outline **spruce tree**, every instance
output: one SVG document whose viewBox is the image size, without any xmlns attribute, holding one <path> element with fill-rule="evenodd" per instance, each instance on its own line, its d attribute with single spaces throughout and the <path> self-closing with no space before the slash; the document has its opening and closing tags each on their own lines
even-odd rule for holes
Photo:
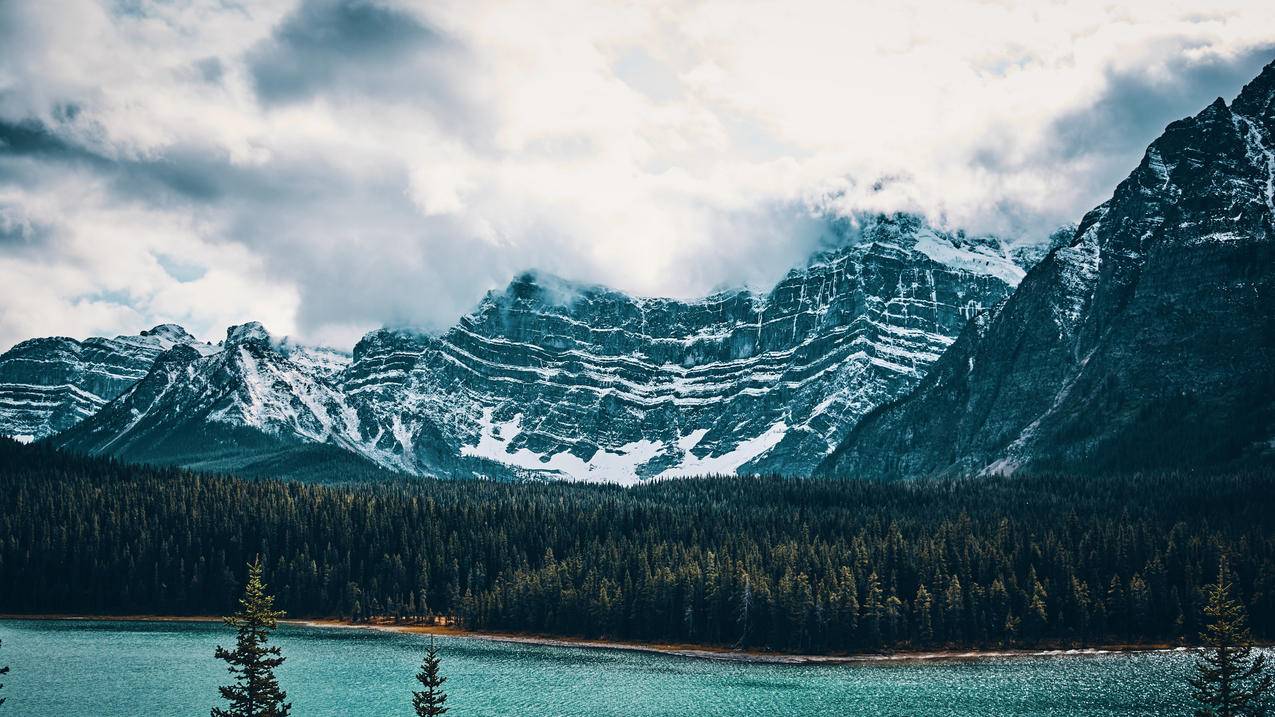
<svg viewBox="0 0 1275 717">
<path fill-rule="evenodd" d="M 8 674 L 9 670 L 9 666 L 0 666 L 0 676 Z M 5 698 L 0 697 L 0 705 L 3 705 L 5 702 Z M 3 688 L 3 684 L 0 684 L 0 688 Z M 2 641 L 0 641 L 0 646 L 2 646 Z"/>
<path fill-rule="evenodd" d="M 1197 717 L 1258 717 L 1266 714 L 1265 702 L 1272 685 L 1272 676 L 1268 673 L 1264 654 L 1253 655 L 1251 635 L 1243 606 L 1233 598 L 1229 566 L 1225 556 L 1220 563 L 1217 583 L 1206 588 L 1208 600 L 1204 610 L 1208 622 L 1200 636 L 1207 649 L 1197 662 L 1190 683 L 1193 688 L 1193 698 L 1204 706 L 1195 712 Z"/>
<path fill-rule="evenodd" d="M 284 701 L 287 695 L 280 687 L 273 671 L 284 662 L 280 647 L 268 645 L 269 633 L 276 628 L 278 619 L 284 615 L 283 611 L 273 609 L 274 597 L 268 594 L 262 579 L 262 565 L 259 557 L 249 567 L 248 579 L 238 613 L 224 619 L 226 624 L 239 630 L 234 651 L 217 646 L 214 657 L 227 662 L 236 683 L 218 688 L 222 697 L 229 702 L 229 709 L 212 708 L 211 717 L 288 717 L 292 705 Z"/>
<path fill-rule="evenodd" d="M 753 606 L 753 592 L 751 582 L 751 576 L 747 573 L 743 573 L 743 584 L 740 595 L 739 606 L 736 620 L 741 629 L 740 635 L 735 644 L 736 648 L 742 647 L 746 642 L 749 630 L 751 613 Z"/>
<path fill-rule="evenodd" d="M 913 602 L 914 628 L 915 640 L 919 646 L 929 646 L 933 641 L 934 635 L 932 614 L 933 608 L 933 599 L 923 582 L 918 588 Z"/>
<path fill-rule="evenodd" d="M 417 717 L 436 717 L 447 712 L 448 708 L 444 706 L 448 695 L 441 689 L 447 678 L 440 674 L 440 660 L 437 648 L 431 636 L 431 641 L 416 678 L 423 686 L 425 690 L 414 692 L 413 705 Z"/>
</svg>

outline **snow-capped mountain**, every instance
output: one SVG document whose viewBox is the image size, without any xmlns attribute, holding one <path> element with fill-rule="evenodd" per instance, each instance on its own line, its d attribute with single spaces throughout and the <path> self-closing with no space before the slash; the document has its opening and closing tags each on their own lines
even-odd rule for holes
<svg viewBox="0 0 1275 717">
<path fill-rule="evenodd" d="M 393 470 L 419 474 L 537 475 L 627 483 L 647 477 L 746 472 L 808 473 L 867 411 L 901 396 L 918 383 L 972 315 L 1006 298 L 1024 274 L 1023 259 L 992 238 L 937 231 L 914 216 L 894 215 L 832 224 L 836 245 L 790 273 L 769 292 L 731 291 L 697 301 L 639 298 L 538 273 L 522 274 L 441 335 L 383 329 L 361 339 L 351 357 L 274 341 L 258 323 L 232 327 L 216 352 L 191 351 L 179 344 L 153 358 L 149 372 L 92 417 L 53 439 L 60 445 L 135 459 L 242 470 L 306 446 L 325 446 Z"/>
<path fill-rule="evenodd" d="M 970 316 L 1006 297 L 1024 273 L 997 240 L 936 232 L 915 217 L 875 217 L 842 237 L 842 245 L 790 274 L 766 294 L 739 291 L 720 293 L 694 302 L 640 298 L 535 273 L 520 275 L 505 291 L 489 294 L 476 310 L 439 337 L 381 330 L 362 339 L 345 377 L 345 394 L 363 419 L 362 431 L 381 454 L 410 471 L 427 470 L 441 441 L 450 453 L 484 458 L 519 469 L 548 472 L 575 479 L 626 482 L 646 477 L 746 472 L 808 473 L 866 411 L 909 390 L 947 347 Z"/>
<path fill-rule="evenodd" d="M 180 326 L 164 324 L 136 335 L 111 338 L 94 337 L 81 341 L 64 337 L 39 338 L 22 342 L 0 356 L 0 434 L 28 440 L 40 439 L 66 429 L 96 412 L 143 377 L 161 353 L 176 346 L 189 346 L 197 353 L 214 351 L 213 347 L 200 343 Z"/>
<path fill-rule="evenodd" d="M 1033 269 L 1002 308 L 972 324 L 912 395 L 865 418 L 820 470 L 829 473 L 911 476 L 933 474 L 1008 473 L 1023 467 L 1128 470 L 1237 464 L 1275 459 L 1275 66 L 1273 62 L 1228 106 L 1221 98 L 1193 117 L 1171 124 L 1109 200 L 1086 215 L 1067 245 L 1058 248 Z"/>
<path fill-rule="evenodd" d="M 52 439 L 60 445 L 77 450 L 117 455 L 131 460 L 172 463 L 209 468 L 244 470 L 263 462 L 273 465 L 283 456 L 318 445 L 357 454 L 361 446 L 354 413 L 345 402 L 336 380 L 350 359 L 335 351 L 275 343 L 260 323 L 252 322 L 228 328 L 225 340 L 212 351 L 198 352 L 181 343 L 158 355 L 146 375 L 88 419 Z"/>
</svg>

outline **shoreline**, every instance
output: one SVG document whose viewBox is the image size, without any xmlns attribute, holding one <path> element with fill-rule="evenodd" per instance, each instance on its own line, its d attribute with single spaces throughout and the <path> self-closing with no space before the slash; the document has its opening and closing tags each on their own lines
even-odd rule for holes
<svg viewBox="0 0 1275 717">
<path fill-rule="evenodd" d="M 280 619 L 285 624 L 334 629 L 357 629 L 475 639 L 493 642 L 549 647 L 599 649 L 667 655 L 694 659 L 762 664 L 807 665 L 832 664 L 867 664 L 954 661 L 968 661 L 984 659 L 1038 657 L 1076 657 L 1121 654 L 1183 652 L 1192 648 L 1165 644 L 1135 645 L 1116 644 L 1074 648 L 1019 649 L 1015 648 L 970 649 L 949 648 L 929 650 L 914 650 L 885 653 L 817 654 L 780 653 L 689 644 L 632 642 L 514 633 L 474 631 L 443 625 L 379 623 L 358 623 L 332 618 Z M 101 621 L 137 622 L 223 622 L 220 616 L 108 615 L 40 614 L 0 614 L 0 620 Z"/>
</svg>

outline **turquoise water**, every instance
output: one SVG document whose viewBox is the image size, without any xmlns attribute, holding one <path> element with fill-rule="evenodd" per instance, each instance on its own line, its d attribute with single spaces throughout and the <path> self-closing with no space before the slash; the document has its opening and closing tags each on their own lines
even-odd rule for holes
<svg viewBox="0 0 1275 717">
<path fill-rule="evenodd" d="M 671 715 L 702 717 L 745 715 L 873 716 L 1190 715 L 1185 681 L 1193 659 L 1184 653 L 1004 658 L 946 662 L 803 666 L 730 663 L 616 650 L 530 646 L 460 638 L 440 638 L 452 717 L 515 715 L 549 717 L 602 716 L 647 717 Z M 215 645 L 232 643 L 233 633 L 217 623 L 173 623 L 0 620 L 0 663 L 13 667 L 1 695 L 8 697 L 0 716 L 60 717 L 71 716 L 113 717 L 207 715 L 226 672 L 212 656 Z M 282 626 L 276 636 L 288 659 L 278 673 L 299 717 L 411 716 L 410 694 L 426 637 L 375 631 Z"/>
</svg>

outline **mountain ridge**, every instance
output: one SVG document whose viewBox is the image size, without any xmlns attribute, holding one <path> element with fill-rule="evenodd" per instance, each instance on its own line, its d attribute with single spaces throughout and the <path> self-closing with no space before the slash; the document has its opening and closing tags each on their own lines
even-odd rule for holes
<svg viewBox="0 0 1275 717">
<path fill-rule="evenodd" d="M 81 341 L 68 337 L 37 338 L 21 342 L 0 355 L 0 429 L 7 435 L 21 437 L 28 441 L 46 437 L 69 427 L 91 415 L 143 377 L 160 354 L 176 345 L 198 346 L 200 351 L 211 351 L 210 345 L 200 343 L 183 328 L 175 324 L 162 324 L 134 335 L 123 335 L 112 338 L 92 337 Z"/>
<path fill-rule="evenodd" d="M 59 444 L 90 452 L 123 452 L 136 458 L 182 463 L 182 456 L 159 448 L 189 443 L 207 425 L 244 427 L 270 437 L 269 444 L 331 445 L 389 470 L 418 474 L 473 473 L 503 477 L 535 475 L 615 482 L 710 472 L 808 473 L 860 414 L 914 385 L 978 308 L 1005 298 L 1023 270 L 998 239 L 938 231 L 912 215 L 882 215 L 866 219 L 849 239 L 793 270 L 767 292 L 737 289 L 690 301 L 630 296 L 602 286 L 575 283 L 541 272 L 523 272 L 502 291 L 490 291 L 474 310 L 439 335 L 383 328 L 365 335 L 347 357 L 276 341 L 257 323 L 232 326 L 217 352 L 202 357 L 179 351 L 94 416 L 56 438 Z"/>
</svg>

